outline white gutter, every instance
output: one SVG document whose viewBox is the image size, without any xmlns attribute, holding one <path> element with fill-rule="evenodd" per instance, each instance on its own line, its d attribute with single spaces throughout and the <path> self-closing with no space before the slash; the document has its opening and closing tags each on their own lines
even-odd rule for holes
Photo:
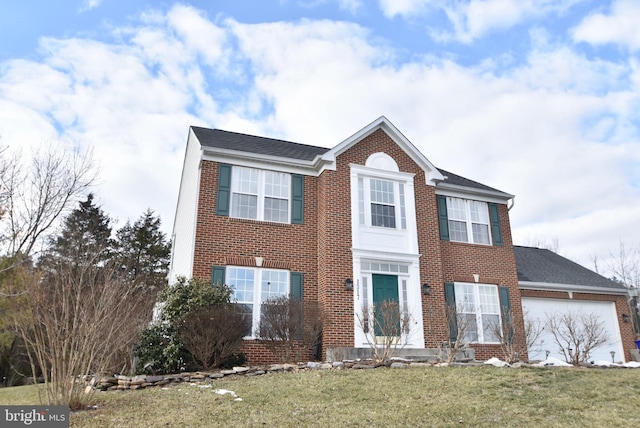
<svg viewBox="0 0 640 428">
<path fill-rule="evenodd" d="M 523 281 L 519 281 L 519 289 L 524 290 L 551 291 L 596 294 L 623 295 L 627 296 L 627 288 L 622 288 L 618 289 L 614 288 L 591 286 L 567 284 L 547 283 Z"/>
</svg>

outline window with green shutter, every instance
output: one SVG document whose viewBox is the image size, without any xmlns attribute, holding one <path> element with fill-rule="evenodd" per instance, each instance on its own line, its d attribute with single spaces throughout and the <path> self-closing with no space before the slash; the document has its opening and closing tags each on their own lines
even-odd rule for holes
<svg viewBox="0 0 640 428">
<path fill-rule="evenodd" d="M 218 183 L 218 189 L 216 203 L 216 214 L 223 216 L 228 216 L 229 214 L 231 191 L 231 177 L 232 169 L 231 165 L 225 164 L 219 164 Z"/>
</svg>

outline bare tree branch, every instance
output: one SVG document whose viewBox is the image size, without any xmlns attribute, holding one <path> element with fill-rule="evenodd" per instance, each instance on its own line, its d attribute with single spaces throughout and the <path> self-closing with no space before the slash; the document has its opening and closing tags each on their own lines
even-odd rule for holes
<svg viewBox="0 0 640 428">
<path fill-rule="evenodd" d="M 43 234 L 50 229 L 63 213 L 67 209 L 86 191 L 95 178 L 91 153 L 85 154 L 75 150 L 69 150 L 59 146 L 53 146 L 46 149 L 39 149 L 32 154 L 31 162 L 25 164 L 22 160 L 22 156 L 19 152 L 9 159 L 4 158 L 0 163 L 0 201 L 4 210 L 2 239 L 4 246 L 4 250 L 7 255 L 14 255 L 20 253 L 27 255 L 31 254 Z"/>
<path fill-rule="evenodd" d="M 398 350 L 402 349 L 407 343 L 412 331 L 412 317 L 409 313 L 402 311 L 398 302 L 391 300 L 384 300 L 384 301 L 376 303 L 370 308 L 363 308 L 362 314 L 357 314 L 358 323 L 364 334 L 373 354 L 373 359 L 378 363 L 386 362 L 394 356 Z"/>
<path fill-rule="evenodd" d="M 576 365 L 580 363 L 587 362 L 591 355 L 591 352 L 607 342 L 607 336 L 606 331 L 602 322 L 595 314 L 587 313 L 568 312 L 562 314 L 548 315 L 545 326 L 554 338 L 555 342 L 564 356 L 566 362 Z"/>
</svg>

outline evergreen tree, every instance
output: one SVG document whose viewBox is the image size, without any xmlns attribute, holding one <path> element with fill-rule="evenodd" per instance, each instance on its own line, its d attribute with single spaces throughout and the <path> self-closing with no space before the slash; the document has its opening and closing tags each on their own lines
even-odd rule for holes
<svg viewBox="0 0 640 428">
<path fill-rule="evenodd" d="M 80 202 L 78 207 L 74 210 L 64 219 L 61 232 L 58 236 L 52 239 L 48 254 L 44 256 L 45 262 L 54 260 L 59 263 L 64 262 L 74 265 L 93 264 L 97 265 L 104 264 L 114 256 L 114 243 L 111 238 L 112 230 L 109 218 L 100 207 L 94 204 L 94 195 L 90 193 L 85 201 Z"/>
<path fill-rule="evenodd" d="M 170 250 L 170 244 L 165 235 L 160 229 L 161 223 L 159 216 L 155 216 L 152 210 L 148 209 L 133 225 L 128 222 L 116 233 L 118 256 L 124 269 L 126 269 L 133 283 L 139 287 L 143 287 L 149 291 L 153 290 L 158 291 L 162 289 L 166 283 L 166 278 L 168 273 Z"/>
</svg>

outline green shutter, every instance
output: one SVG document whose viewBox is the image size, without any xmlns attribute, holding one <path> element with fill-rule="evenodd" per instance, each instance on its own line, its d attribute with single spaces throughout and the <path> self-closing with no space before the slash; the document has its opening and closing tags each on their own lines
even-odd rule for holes
<svg viewBox="0 0 640 428">
<path fill-rule="evenodd" d="M 304 176 L 296 174 L 291 177 L 292 184 L 291 207 L 291 222 L 294 224 L 303 224 L 304 204 Z"/>
<path fill-rule="evenodd" d="M 219 285 L 224 285 L 225 283 L 225 267 L 223 266 L 213 266 L 212 269 L 212 285 L 221 284 Z"/>
<path fill-rule="evenodd" d="M 447 211 L 446 196 L 437 195 L 437 205 L 439 222 L 440 238 L 442 240 L 450 240 L 449 236 L 448 217 Z"/>
<path fill-rule="evenodd" d="M 216 210 L 216 214 L 223 216 L 228 216 L 229 212 L 231 189 L 231 174 L 232 166 L 227 164 L 219 164 L 218 184 L 218 188 Z"/>
<path fill-rule="evenodd" d="M 454 283 L 445 283 L 445 285 L 446 318 L 449 325 L 449 339 L 452 344 L 456 342 L 457 336 L 457 316 L 456 312 L 455 291 L 455 287 Z"/>
<path fill-rule="evenodd" d="M 504 286 L 499 286 L 499 296 L 503 321 L 502 323 L 503 329 L 505 328 L 509 331 L 505 332 L 503 330 L 503 334 L 507 334 L 508 343 L 513 343 L 513 337 L 514 335 L 512 321 L 512 315 L 510 302 L 509 291 L 508 287 Z"/>
<path fill-rule="evenodd" d="M 290 303 L 302 305 L 303 303 L 303 273 L 297 272 L 290 272 Z M 303 317 L 303 313 L 304 312 L 300 311 L 300 318 L 298 321 L 296 330 L 293 336 L 295 340 L 302 340 Z"/>
<path fill-rule="evenodd" d="M 491 226 L 491 230 L 493 238 L 493 245 L 502 247 L 503 243 L 500 224 L 499 211 L 498 205 L 494 203 L 488 203 Z"/>
</svg>

